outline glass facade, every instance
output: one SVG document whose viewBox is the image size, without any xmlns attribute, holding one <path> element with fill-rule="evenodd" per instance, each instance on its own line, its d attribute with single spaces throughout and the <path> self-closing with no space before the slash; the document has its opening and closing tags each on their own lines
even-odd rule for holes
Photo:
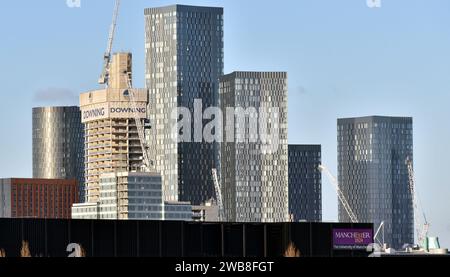
<svg viewBox="0 0 450 277">
<path fill-rule="evenodd" d="M 172 111 L 179 106 L 189 108 L 193 113 L 194 99 L 201 99 L 203 103 L 203 110 L 211 106 L 217 106 L 218 94 L 218 81 L 223 72 L 223 8 L 216 8 L 175 5 L 161 8 L 149 8 L 145 10 L 146 32 L 146 84 L 150 96 L 149 115 L 153 128 L 148 134 L 151 154 L 155 161 L 157 170 L 161 172 L 164 187 L 165 201 L 188 201 L 195 205 L 199 205 L 214 197 L 214 188 L 210 169 L 218 167 L 217 160 L 217 145 L 203 142 L 189 142 L 177 143 L 174 139 L 173 128 L 176 124 L 176 120 L 171 118 Z"/>
<path fill-rule="evenodd" d="M 289 163 L 289 211 L 291 218 L 294 222 L 302 221 L 315 222 L 320 222 L 322 219 L 322 186 L 321 173 L 318 166 L 321 165 L 321 145 L 289 145 L 288 149 Z"/>
<path fill-rule="evenodd" d="M 413 211 L 412 198 L 409 188 L 408 170 L 406 163 L 407 158 L 413 159 L 413 125 L 412 118 L 396 117 L 380 117 L 376 116 L 372 117 L 338 119 L 338 179 L 340 187 L 357 217 L 360 222 L 373 222 L 377 228 L 383 220 L 385 224 L 385 241 L 395 248 L 400 248 L 406 243 L 413 243 L 414 239 L 413 228 Z M 339 205 L 339 221 L 344 222 L 351 222 L 343 206 Z"/>
<path fill-rule="evenodd" d="M 100 191 L 98 203 L 86 203 L 74 205 L 72 212 L 72 217 L 78 219 L 89 219 L 118 220 L 163 220 L 192 221 L 192 207 L 190 203 L 182 202 L 165 203 L 163 207 L 161 176 L 159 174 L 138 172 L 120 172 L 118 173 L 106 173 L 101 175 L 100 180 Z"/>
<path fill-rule="evenodd" d="M 79 199 L 84 200 L 84 127 L 81 121 L 81 113 L 79 107 L 44 107 L 40 108 L 33 108 L 32 122 L 33 126 L 33 141 L 32 145 L 33 151 L 33 178 L 56 179 L 75 179 L 78 181 L 79 193 Z"/>
<path fill-rule="evenodd" d="M 256 118 L 250 114 L 245 119 L 245 123 L 238 120 L 234 127 L 235 141 L 231 142 L 227 140 L 220 147 L 222 193 L 224 208 L 227 220 L 239 222 L 284 222 L 289 220 L 288 201 L 288 159 L 287 126 L 287 74 L 283 72 L 235 72 L 220 78 L 220 105 L 224 114 L 224 118 L 228 118 L 227 107 L 255 108 L 258 112 L 261 108 L 266 108 L 268 112 L 273 108 L 279 108 L 279 122 L 263 122 L 269 124 L 274 124 L 278 126 L 279 147 L 272 153 L 263 151 L 263 144 L 260 139 L 256 139 L 247 132 L 241 134 L 245 138 L 244 142 L 239 142 L 236 135 L 241 129 L 249 126 L 249 122 Z M 224 137 L 228 136 L 226 131 Z"/>
<path fill-rule="evenodd" d="M 99 211 L 101 219 L 128 219 L 151 220 L 162 220 L 162 206 L 161 181 L 161 177 L 150 173 L 125 172 L 115 174 L 103 174 L 100 179 L 100 186 L 101 184 L 100 194 Z"/>
</svg>

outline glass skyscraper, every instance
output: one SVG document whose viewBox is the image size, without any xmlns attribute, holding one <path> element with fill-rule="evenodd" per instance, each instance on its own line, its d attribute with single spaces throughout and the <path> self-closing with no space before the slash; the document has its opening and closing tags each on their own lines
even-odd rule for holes
<svg viewBox="0 0 450 277">
<path fill-rule="evenodd" d="M 322 188 L 321 173 L 318 166 L 321 165 L 321 145 L 289 145 L 288 149 L 289 163 L 289 211 L 291 218 L 294 222 L 302 221 L 315 222 L 320 222 L 322 219 Z"/>
<path fill-rule="evenodd" d="M 377 228 L 381 222 L 385 221 L 385 239 L 393 248 L 400 248 L 406 243 L 413 243 L 414 239 L 413 228 L 414 224 L 412 198 L 409 188 L 408 170 L 406 163 L 407 158 L 413 159 L 413 119 L 408 117 L 387 117 L 374 116 L 370 117 L 338 119 L 338 179 L 340 187 L 357 217 L 359 222 L 373 222 Z M 339 221 L 344 222 L 351 222 L 344 208 L 340 204 L 339 209 Z"/>
<path fill-rule="evenodd" d="M 79 195 L 79 199 L 84 200 L 84 127 L 81 121 L 81 113 L 79 107 L 74 106 L 72 107 L 45 107 L 33 108 L 32 117 L 33 140 L 32 144 L 33 152 L 33 178 L 54 179 L 75 179 L 78 181 Z"/>
<path fill-rule="evenodd" d="M 202 103 L 201 113 L 210 106 L 217 106 L 218 100 L 219 78 L 223 73 L 223 34 L 223 9 L 219 8 L 173 5 L 173 6 L 145 9 L 146 35 L 145 45 L 146 53 L 146 85 L 149 90 L 149 117 L 153 128 L 147 135 L 149 140 L 151 156 L 155 163 L 156 170 L 161 172 L 164 189 L 165 201 L 188 201 L 195 205 L 199 205 L 214 197 L 214 188 L 210 169 L 219 167 L 218 162 L 217 144 L 211 143 L 204 143 L 202 139 L 196 142 L 183 142 L 177 143 L 173 129 L 177 122 L 176 118 L 170 117 L 177 107 L 186 107 L 193 113 L 195 99 L 200 99 Z"/>
<path fill-rule="evenodd" d="M 221 77 L 220 90 L 220 104 L 228 125 L 230 118 L 235 118 L 235 124 L 231 129 L 227 127 L 224 133 L 224 141 L 221 145 L 221 180 L 223 201 L 225 214 L 228 221 L 243 222 L 285 222 L 289 221 L 288 200 L 288 178 L 287 109 L 287 74 L 283 72 L 235 72 Z M 268 152 L 264 151 L 263 140 L 260 132 L 258 137 L 248 131 L 255 120 L 264 118 L 261 108 L 271 111 L 276 107 L 279 112 L 277 116 L 265 122 L 258 121 L 258 130 L 261 131 L 265 123 L 278 128 L 277 133 L 279 140 L 278 148 Z M 245 117 L 239 120 L 236 114 L 230 116 L 228 108 L 245 108 L 248 112 Z M 233 133 L 234 142 L 227 139 L 230 135 L 228 131 Z M 253 107 L 259 114 L 251 113 Z M 267 140 L 266 143 L 274 143 L 274 140 Z M 243 140 L 238 140 L 239 136 Z"/>
</svg>

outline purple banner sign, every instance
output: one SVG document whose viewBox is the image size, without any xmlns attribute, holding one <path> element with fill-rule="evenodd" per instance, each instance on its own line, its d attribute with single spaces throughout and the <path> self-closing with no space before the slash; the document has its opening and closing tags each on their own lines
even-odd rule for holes
<svg viewBox="0 0 450 277">
<path fill-rule="evenodd" d="M 373 229 L 333 229 L 333 245 L 334 249 L 365 249 L 369 244 L 373 243 Z"/>
</svg>

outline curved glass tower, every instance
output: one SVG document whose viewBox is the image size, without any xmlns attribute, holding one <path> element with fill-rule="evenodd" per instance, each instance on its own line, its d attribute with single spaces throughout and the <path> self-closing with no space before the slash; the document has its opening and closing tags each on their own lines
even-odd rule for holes
<svg viewBox="0 0 450 277">
<path fill-rule="evenodd" d="M 84 200 L 84 128 L 81 122 L 81 115 L 79 107 L 45 107 L 33 108 L 32 122 L 33 126 L 33 178 L 56 179 L 76 179 L 78 182 L 80 200 Z"/>
</svg>

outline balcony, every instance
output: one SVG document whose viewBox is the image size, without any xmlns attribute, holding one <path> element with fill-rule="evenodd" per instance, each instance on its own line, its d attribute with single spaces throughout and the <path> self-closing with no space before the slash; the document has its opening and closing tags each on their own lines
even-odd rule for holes
<svg viewBox="0 0 450 277">
<path fill-rule="evenodd" d="M 101 155 L 110 154 L 113 152 L 110 150 L 103 150 L 105 151 L 88 152 L 87 156 L 89 157 Z"/>
<path fill-rule="evenodd" d="M 100 142 L 108 140 L 109 142 L 110 138 L 111 137 L 104 137 L 100 138 L 88 138 L 86 142 L 89 144 L 97 142 Z"/>
<path fill-rule="evenodd" d="M 128 139 L 127 136 L 112 136 L 111 139 L 114 140 L 127 140 Z"/>
<path fill-rule="evenodd" d="M 111 147 L 111 144 L 109 143 L 105 143 L 101 144 L 93 145 L 92 144 L 88 147 L 85 147 L 85 150 L 89 150 L 101 148 L 106 148 Z"/>
<path fill-rule="evenodd" d="M 129 132 L 125 129 L 113 129 L 112 132 L 114 134 L 126 134 Z"/>
</svg>

